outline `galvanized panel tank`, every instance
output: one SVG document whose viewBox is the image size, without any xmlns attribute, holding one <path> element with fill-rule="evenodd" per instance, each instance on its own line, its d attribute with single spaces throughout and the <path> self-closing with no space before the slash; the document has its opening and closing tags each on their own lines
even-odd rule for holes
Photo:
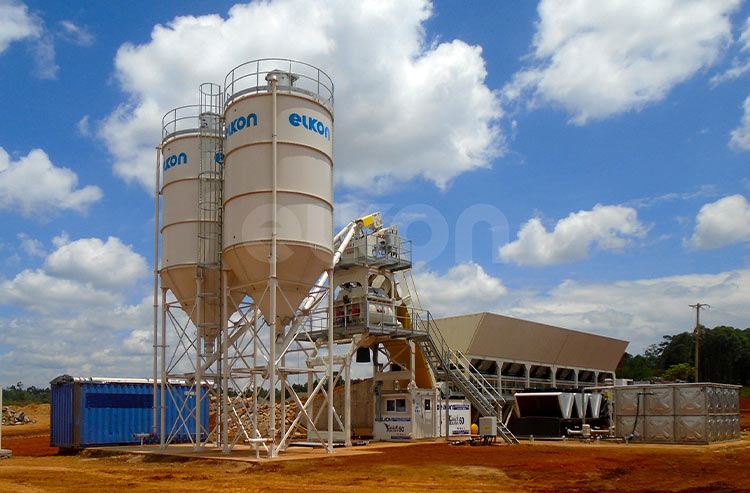
<svg viewBox="0 0 750 493">
<path fill-rule="evenodd" d="M 614 400 L 614 415 L 617 437 L 626 437 L 634 431 L 634 441 L 661 442 L 707 443 L 740 438 L 738 428 L 739 412 L 735 405 L 739 398 L 739 386 L 710 383 L 688 383 L 684 384 L 642 384 L 613 388 Z"/>
<path fill-rule="evenodd" d="M 265 295 L 270 271 L 272 233 L 273 145 L 273 100 L 270 80 L 273 75 L 279 80 L 276 111 L 278 139 L 277 154 L 277 276 L 282 293 L 275 309 L 280 323 L 286 325 L 320 274 L 332 265 L 333 209 L 333 86 L 329 78 L 315 67 L 287 60 L 260 60 L 241 65 L 229 73 L 225 82 L 225 122 L 226 128 L 224 182 L 224 223 L 223 262 L 233 273 L 241 290 L 256 301 L 264 315 L 269 316 L 270 296 Z"/>
<path fill-rule="evenodd" d="M 201 123 L 207 117 L 199 115 L 199 105 L 178 107 L 165 115 L 163 122 L 162 154 L 163 158 L 162 213 L 162 225 L 161 275 L 162 285 L 171 290 L 184 311 L 188 314 L 195 325 L 199 325 L 196 302 L 199 255 L 199 236 L 201 217 L 199 205 L 201 148 Z M 214 326 L 219 327 L 220 305 L 218 300 L 214 303 L 206 303 L 201 308 L 203 322 L 211 321 Z M 220 279 L 219 269 L 203 273 L 203 292 L 218 292 Z M 221 135 L 209 136 L 202 138 L 220 141 Z M 212 340 L 217 334 L 201 334 Z M 211 224 L 209 228 L 219 230 L 219 224 Z"/>
</svg>

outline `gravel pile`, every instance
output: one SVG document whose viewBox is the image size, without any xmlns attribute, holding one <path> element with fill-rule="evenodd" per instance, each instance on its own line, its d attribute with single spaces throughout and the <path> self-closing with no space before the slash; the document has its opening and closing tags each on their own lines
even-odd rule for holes
<svg viewBox="0 0 750 493">
<path fill-rule="evenodd" d="M 14 410 L 6 406 L 2 406 L 2 426 L 19 425 L 28 424 L 37 422 L 36 420 L 27 416 L 23 410 Z"/>
</svg>

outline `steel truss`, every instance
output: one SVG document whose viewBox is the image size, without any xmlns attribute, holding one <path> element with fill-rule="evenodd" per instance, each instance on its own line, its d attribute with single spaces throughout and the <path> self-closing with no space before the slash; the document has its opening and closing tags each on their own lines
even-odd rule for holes
<svg viewBox="0 0 750 493">
<path fill-rule="evenodd" d="M 197 451 L 209 446 L 220 448 L 227 455 L 239 444 L 249 444 L 259 458 L 262 451 L 268 457 L 275 457 L 287 448 L 303 425 L 307 431 L 307 440 L 319 443 L 332 454 L 336 433 L 343 434 L 344 445 L 351 446 L 350 371 L 352 357 L 358 348 L 373 343 L 368 337 L 357 335 L 342 341 L 333 341 L 332 269 L 328 269 L 320 277 L 296 311 L 294 319 L 287 326 L 274 328 L 260 313 L 258 306 L 276 288 L 277 300 L 290 305 L 283 290 L 271 283 L 256 301 L 242 296 L 249 286 L 227 286 L 228 273 L 222 270 L 221 281 L 222 319 L 227 321 L 210 344 L 206 344 L 204 333 L 191 322 L 195 311 L 201 309 L 201 303 L 192 303 L 191 313 L 186 313 L 179 302 L 167 300 L 167 288 L 162 288 L 160 331 L 155 330 L 155 350 L 160 348 L 160 412 L 159 441 L 162 449 L 174 443 L 188 441 Z M 361 224 L 353 221 L 334 237 L 334 265 Z M 345 407 L 342 420 L 333 403 L 333 388 L 343 380 L 345 387 Z M 165 403 L 170 399 L 179 413 L 173 422 L 167 423 Z M 217 412 L 213 426 L 205 424 L 205 413 L 212 408 Z M 189 384 L 189 391 L 182 395 L 171 386 L 177 382 Z M 297 409 L 287 427 L 287 402 L 293 403 Z M 294 380 L 306 379 L 307 393 L 294 387 Z M 327 410 L 327 429 L 320 429 L 315 425 Z M 309 333 L 328 330 L 328 339 L 312 338 Z M 275 414 L 277 391 L 282 398 L 279 403 L 281 420 L 277 422 Z M 201 296 L 201 281 L 198 277 L 197 295 Z M 269 419 L 266 426 L 258 421 L 265 416 Z"/>
</svg>

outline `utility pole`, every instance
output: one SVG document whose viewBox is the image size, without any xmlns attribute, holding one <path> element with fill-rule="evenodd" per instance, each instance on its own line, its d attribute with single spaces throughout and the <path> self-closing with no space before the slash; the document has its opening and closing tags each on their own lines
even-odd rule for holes
<svg viewBox="0 0 750 493">
<path fill-rule="evenodd" d="M 697 383 L 699 380 L 699 358 L 700 336 L 700 328 L 699 315 L 701 309 L 710 308 L 710 304 L 700 303 L 688 305 L 696 310 L 696 324 L 694 332 L 695 346 L 695 382 Z"/>
</svg>

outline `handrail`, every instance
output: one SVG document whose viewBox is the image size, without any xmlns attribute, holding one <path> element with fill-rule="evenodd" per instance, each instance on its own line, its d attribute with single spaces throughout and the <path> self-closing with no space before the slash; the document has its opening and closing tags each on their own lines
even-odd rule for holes
<svg viewBox="0 0 750 493">
<path fill-rule="evenodd" d="M 279 86 L 279 88 L 288 93 L 299 93 L 313 98 L 333 113 L 334 93 L 334 86 L 332 80 L 325 72 L 310 64 L 296 60 L 279 58 L 262 58 L 243 63 L 233 68 L 227 75 L 224 82 L 224 103 L 227 108 L 235 98 L 245 94 L 265 92 L 269 90 L 266 78 L 267 74 L 280 72 L 294 77 L 299 83 L 295 86 L 290 79 L 288 86 Z"/>
<path fill-rule="evenodd" d="M 173 108 L 166 112 L 162 119 L 162 143 L 174 136 L 179 134 L 190 133 L 197 133 L 201 131 L 200 112 L 200 105 L 185 105 Z"/>
<path fill-rule="evenodd" d="M 459 351 L 456 351 L 460 361 L 468 370 L 471 377 L 478 382 L 484 392 L 492 396 L 494 400 L 500 403 L 504 403 L 505 400 L 495 387 L 491 385 L 481 373 L 475 368 L 464 354 Z"/>
</svg>

